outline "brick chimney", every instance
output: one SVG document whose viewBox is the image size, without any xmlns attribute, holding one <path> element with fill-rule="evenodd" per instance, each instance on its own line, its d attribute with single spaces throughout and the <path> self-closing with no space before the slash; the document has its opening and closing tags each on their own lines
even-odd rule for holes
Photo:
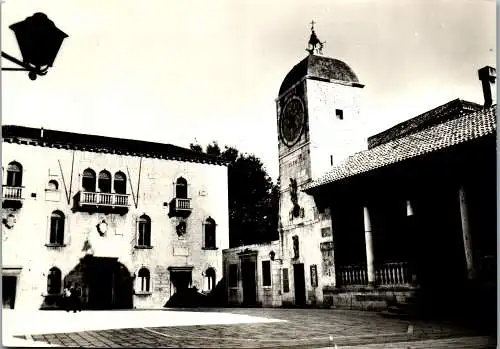
<svg viewBox="0 0 500 349">
<path fill-rule="evenodd" d="M 482 83 L 484 99 L 484 107 L 489 107 L 496 104 L 496 93 L 497 95 L 496 86 L 496 69 L 490 66 L 486 66 L 478 70 L 478 76 Z"/>
</svg>

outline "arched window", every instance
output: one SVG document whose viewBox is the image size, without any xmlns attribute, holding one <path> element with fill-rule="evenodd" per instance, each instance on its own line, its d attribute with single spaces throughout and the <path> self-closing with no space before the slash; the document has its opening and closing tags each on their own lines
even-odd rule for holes
<svg viewBox="0 0 500 349">
<path fill-rule="evenodd" d="M 150 290 L 150 273 L 148 269 L 143 267 L 138 272 L 138 276 L 139 290 L 142 292 L 149 292 Z"/>
<path fill-rule="evenodd" d="M 107 193 L 111 193 L 111 174 L 107 171 L 104 170 L 99 173 L 98 183 L 98 187 L 100 191 L 100 192 Z"/>
<path fill-rule="evenodd" d="M 51 191 L 57 191 L 58 189 L 58 182 L 55 180 L 50 180 L 48 183 L 47 189 Z"/>
<path fill-rule="evenodd" d="M 114 192 L 118 194 L 126 194 L 126 178 L 125 174 L 121 172 L 117 172 L 114 176 Z"/>
<path fill-rule="evenodd" d="M 205 248 L 215 248 L 216 246 L 216 224 L 215 220 L 210 217 L 208 217 L 205 222 L 204 226 L 205 244 Z"/>
<path fill-rule="evenodd" d="M 52 244 L 58 244 L 63 245 L 64 241 L 64 223 L 65 217 L 63 213 L 59 211 L 55 211 L 51 213 L 50 230 L 50 234 L 49 243 Z"/>
<path fill-rule="evenodd" d="M 137 245 L 140 246 L 151 246 L 151 222 L 150 218 L 146 215 L 144 215 L 139 218 L 138 223 L 138 240 Z"/>
<path fill-rule="evenodd" d="M 6 185 L 9 186 L 14 187 L 18 187 L 22 186 L 22 165 L 16 162 L 12 162 L 8 164 L 7 173 L 7 181 Z"/>
<path fill-rule="evenodd" d="M 176 182 L 176 198 L 187 198 L 187 181 L 183 177 L 179 177 Z"/>
<path fill-rule="evenodd" d="M 216 275 L 215 270 L 212 268 L 208 268 L 205 273 L 206 283 L 206 290 L 208 291 L 212 291 L 214 288 L 215 290 Z"/>
<path fill-rule="evenodd" d="M 96 192 L 96 176 L 95 172 L 91 169 L 87 169 L 83 172 L 82 179 L 82 185 L 83 191 L 88 192 Z"/>
<path fill-rule="evenodd" d="M 49 271 L 47 278 L 47 293 L 50 294 L 57 294 L 61 293 L 61 287 L 62 283 L 61 272 L 57 267 L 52 267 Z"/>
</svg>

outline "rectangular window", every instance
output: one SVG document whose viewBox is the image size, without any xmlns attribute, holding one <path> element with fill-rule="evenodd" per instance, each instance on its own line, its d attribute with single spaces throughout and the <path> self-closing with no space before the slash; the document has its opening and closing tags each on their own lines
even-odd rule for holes
<svg viewBox="0 0 500 349">
<path fill-rule="evenodd" d="M 311 265 L 310 268 L 311 285 L 312 287 L 316 287 L 318 286 L 317 269 L 317 265 Z"/>
<path fill-rule="evenodd" d="M 343 120 L 343 110 L 339 109 L 337 109 L 335 110 L 336 116 L 339 120 Z"/>
<path fill-rule="evenodd" d="M 270 261 L 268 260 L 266 261 L 262 261 L 262 265 L 263 281 L 263 286 L 271 286 L 271 272 Z"/>
<path fill-rule="evenodd" d="M 288 270 L 289 269 L 285 268 L 283 270 L 283 291 L 284 293 L 288 293 L 289 291 L 289 283 Z"/>
<path fill-rule="evenodd" d="M 324 237 L 328 237 L 332 235 L 331 230 L 331 228 L 329 227 L 324 227 L 322 228 L 321 229 L 321 236 Z"/>
<path fill-rule="evenodd" d="M 237 264 L 230 264 L 229 267 L 229 287 L 237 287 L 238 283 L 237 274 Z"/>
</svg>

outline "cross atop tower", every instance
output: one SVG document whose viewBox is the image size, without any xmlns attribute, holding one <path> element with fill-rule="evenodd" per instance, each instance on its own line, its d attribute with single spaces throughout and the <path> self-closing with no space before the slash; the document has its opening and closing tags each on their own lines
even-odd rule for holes
<svg viewBox="0 0 500 349">
<path fill-rule="evenodd" d="M 314 24 L 316 23 L 313 19 L 310 23 L 311 25 L 311 35 L 308 44 L 308 48 L 306 48 L 306 52 L 307 50 L 311 55 L 315 53 L 318 54 L 322 55 L 323 44 L 327 42 L 321 42 L 318 38 L 314 30 Z"/>
</svg>

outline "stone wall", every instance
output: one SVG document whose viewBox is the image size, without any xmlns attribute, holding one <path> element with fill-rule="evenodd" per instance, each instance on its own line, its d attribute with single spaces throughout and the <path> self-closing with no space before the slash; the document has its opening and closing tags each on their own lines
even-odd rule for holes
<svg viewBox="0 0 500 349">
<path fill-rule="evenodd" d="M 16 265 L 23 266 L 18 278 L 16 307 L 36 309 L 41 305 L 47 289 L 47 273 L 53 265 L 61 270 L 63 278 L 75 267 L 86 252 L 82 250 L 85 241 L 89 240 L 94 256 L 115 257 L 134 275 L 142 267 L 148 268 L 151 274 L 152 284 L 152 294 L 135 296 L 134 303 L 135 307 L 159 307 L 164 305 L 172 293 L 167 266 L 193 266 L 193 285 L 201 289 L 204 283 L 203 274 L 208 267 L 215 268 L 217 283 L 222 277 L 222 250 L 229 246 L 227 190 L 227 167 L 223 166 L 149 158 L 91 152 L 86 152 L 26 145 L 3 143 L 2 148 L 4 185 L 7 166 L 11 161 L 18 161 L 23 167 L 23 204 L 21 208 L 4 210 L 2 219 L 11 213 L 17 222 L 10 229 L 2 224 L 3 250 L 3 266 Z M 127 193 L 130 194 L 128 212 L 122 213 L 81 212 L 76 201 L 81 190 L 82 172 L 91 167 L 97 174 L 105 169 L 113 175 L 119 170 L 127 176 Z M 175 182 L 180 175 L 188 181 L 188 196 L 191 200 L 192 212 L 185 220 L 187 227 L 186 234 L 179 237 L 176 231 L 179 218 L 169 218 L 168 204 L 175 196 Z M 65 216 L 64 247 L 48 247 L 51 212 L 60 210 Z M 151 249 L 137 249 L 137 219 L 145 213 L 151 220 Z M 204 222 L 210 215 L 216 222 L 216 250 L 203 249 Z M 95 227 L 103 221 L 107 223 L 108 229 L 102 237 Z M 49 180 L 58 181 L 58 191 L 47 192 Z"/>
<path fill-rule="evenodd" d="M 239 305 L 243 303 L 243 282 L 242 275 L 240 253 L 251 252 L 256 253 L 256 304 L 265 307 L 277 307 L 281 306 L 281 295 L 282 285 L 281 274 L 282 270 L 280 260 L 281 259 L 280 252 L 279 241 L 277 240 L 267 244 L 256 244 L 233 248 L 224 250 L 224 262 L 226 270 L 226 277 L 228 288 L 227 292 L 228 296 L 228 303 L 234 305 Z M 269 261 L 271 269 L 271 286 L 263 286 L 263 261 Z M 230 280 L 230 273 L 229 271 L 230 265 L 237 265 L 237 283 L 236 287 L 231 287 Z M 270 254 L 272 250 L 275 254 L 275 260 L 271 261 Z"/>
<path fill-rule="evenodd" d="M 307 105 L 309 120 L 311 171 L 311 179 L 316 179 L 350 155 L 367 148 L 365 132 L 360 114 L 360 101 L 362 90 L 361 88 L 334 83 L 307 79 Z M 342 111 L 343 115 L 341 120 L 336 114 L 337 109 Z"/>
</svg>

